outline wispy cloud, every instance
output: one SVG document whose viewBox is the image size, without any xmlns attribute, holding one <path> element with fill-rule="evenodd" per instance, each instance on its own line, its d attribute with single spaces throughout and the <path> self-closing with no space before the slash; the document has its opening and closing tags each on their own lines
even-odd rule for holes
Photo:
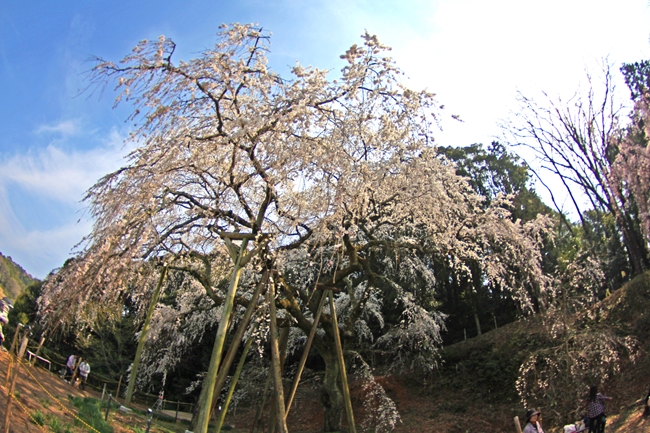
<svg viewBox="0 0 650 433">
<path fill-rule="evenodd" d="M 47 133 L 57 133 L 62 135 L 65 137 L 72 136 L 78 134 L 81 130 L 80 122 L 77 120 L 65 120 L 55 124 L 47 125 L 41 125 L 36 129 L 36 133 L 40 134 Z"/>
<path fill-rule="evenodd" d="M 47 230 L 39 230 L 26 227 L 9 211 L 3 206 L 7 203 L 0 195 L 0 203 L 3 207 L 0 213 L 0 247 L 3 254 L 11 256 L 14 261 L 20 265 L 29 273 L 36 278 L 42 279 L 54 269 L 60 267 L 69 258 L 74 247 L 91 229 L 91 222 L 86 220 L 76 221 Z"/>
<path fill-rule="evenodd" d="M 112 131 L 97 147 L 87 150 L 67 150 L 54 144 L 41 149 L 35 149 L 0 160 L 0 251 L 13 257 L 16 262 L 37 277 L 44 277 L 50 270 L 61 265 L 69 256 L 71 248 L 89 232 L 91 223 L 81 212 L 84 205 L 81 201 L 86 190 L 102 176 L 120 167 L 127 150 L 122 147 L 123 137 L 116 131 Z M 26 213 L 24 208 L 34 208 Z"/>
<path fill-rule="evenodd" d="M 121 151 L 123 138 L 114 130 L 109 135 L 101 146 L 88 150 L 75 150 L 67 151 L 62 148 L 52 144 L 43 149 L 31 150 L 26 153 L 17 155 L 0 162 L 0 188 L 5 189 L 18 187 L 22 190 L 38 196 L 48 197 L 57 202 L 70 204 L 78 202 L 82 197 L 83 193 L 101 176 L 117 168 L 121 163 L 125 151 Z"/>
</svg>

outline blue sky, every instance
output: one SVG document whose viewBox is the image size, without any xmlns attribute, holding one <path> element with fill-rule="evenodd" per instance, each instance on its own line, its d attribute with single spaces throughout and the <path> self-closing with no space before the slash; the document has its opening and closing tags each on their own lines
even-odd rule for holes
<svg viewBox="0 0 650 433">
<path fill-rule="evenodd" d="M 92 65 L 93 56 L 119 61 L 140 40 L 166 35 L 178 44 L 176 59 L 189 59 L 213 44 L 219 24 L 232 22 L 257 23 L 273 33 L 269 64 L 281 73 L 297 62 L 337 71 L 343 65 L 338 57 L 367 29 L 393 48 L 392 54 L 406 74 L 408 86 L 435 91 L 449 114 L 460 114 L 463 124 L 445 118 L 438 140 L 441 145 L 465 145 L 477 142 L 488 142 L 499 133 L 496 123 L 514 109 L 516 90 L 534 95 L 543 89 L 553 95 L 570 95 L 584 80 L 585 68 L 595 69 L 605 56 L 614 64 L 650 58 L 650 5 L 647 0 L 596 1 L 578 0 L 525 1 L 521 0 L 362 1 L 316 0 L 167 1 L 69 0 L 64 2 L 5 0 L 0 7 L 0 252 L 10 256 L 35 277 L 42 278 L 63 262 L 92 225 L 82 200 L 85 191 L 101 176 L 120 167 L 125 150 L 121 143 L 130 130 L 126 121 L 128 106 L 112 110 L 113 98 L 109 88 L 104 94 L 81 92 L 86 85 L 84 74 Z M 628 96 L 621 82 L 621 95 Z"/>
</svg>

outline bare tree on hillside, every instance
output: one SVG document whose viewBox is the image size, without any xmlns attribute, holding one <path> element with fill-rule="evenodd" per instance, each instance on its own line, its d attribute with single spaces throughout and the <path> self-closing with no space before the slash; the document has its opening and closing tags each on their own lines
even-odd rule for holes
<svg viewBox="0 0 650 433">
<path fill-rule="evenodd" d="M 630 210 L 622 185 L 610 176 L 613 162 L 618 152 L 617 144 L 621 133 L 622 106 L 617 102 L 610 67 L 606 65 L 603 72 L 603 84 L 598 86 L 588 75 L 588 90 L 583 94 L 577 93 L 567 101 L 551 99 L 545 92 L 545 101 L 541 103 L 519 93 L 520 108 L 511 120 L 502 127 L 511 145 L 521 145 L 531 149 L 541 164 L 541 169 L 556 176 L 564 187 L 583 225 L 588 224 L 583 214 L 585 210 L 581 203 L 582 197 L 586 197 L 592 209 L 610 213 L 614 216 L 626 249 L 630 264 L 635 275 L 650 268 L 650 260 L 647 246 L 641 235 L 636 217 Z M 541 172 L 536 174 L 539 180 L 548 188 Z M 553 191 L 549 190 L 555 202 Z M 557 211 L 561 211 L 556 202 Z"/>
<path fill-rule="evenodd" d="M 625 201 L 628 206 L 633 207 L 630 211 L 636 213 L 640 222 L 642 232 L 645 236 L 646 245 L 650 244 L 650 149 L 648 145 L 650 138 L 650 95 L 646 92 L 636 101 L 632 117 L 632 123 L 618 143 L 619 152 L 615 161 L 612 172 L 612 181 L 625 186 L 622 193 L 634 199 Z"/>
</svg>

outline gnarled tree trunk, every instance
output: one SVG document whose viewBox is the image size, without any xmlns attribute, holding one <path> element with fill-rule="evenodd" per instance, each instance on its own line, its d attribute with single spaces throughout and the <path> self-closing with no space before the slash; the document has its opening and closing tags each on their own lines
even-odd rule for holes
<svg viewBox="0 0 650 433">
<path fill-rule="evenodd" d="M 341 430 L 342 418 L 344 407 L 343 395 L 339 386 L 339 379 L 340 367 L 338 363 L 335 349 L 332 344 L 327 352 L 321 350 L 321 354 L 326 364 L 325 375 L 321 392 L 321 400 L 324 410 L 324 432 L 337 432 Z"/>
</svg>

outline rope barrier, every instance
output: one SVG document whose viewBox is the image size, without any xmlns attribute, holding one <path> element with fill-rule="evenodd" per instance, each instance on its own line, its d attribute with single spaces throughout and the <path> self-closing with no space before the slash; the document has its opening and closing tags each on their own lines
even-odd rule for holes
<svg viewBox="0 0 650 433">
<path fill-rule="evenodd" d="M 49 397 L 60 405 L 63 410 L 72 416 L 81 423 L 94 432 L 101 433 L 101 432 L 90 425 L 80 418 L 74 413 L 67 408 L 60 400 L 49 392 L 32 373 L 27 367 L 25 370 L 29 375 L 39 386 Z M 17 361 L 24 365 L 23 359 Z"/>
<path fill-rule="evenodd" d="M 13 399 L 19 406 L 37 426 L 39 426 L 42 431 L 48 432 L 48 430 L 34 418 L 34 417 L 23 404 L 15 395 L 16 394 L 12 394 Z"/>
<path fill-rule="evenodd" d="M 56 359 L 61 359 L 67 362 L 66 358 L 42 345 L 41 348 L 41 354 L 47 357 L 54 367 L 50 372 L 58 376 L 61 370 L 66 367 L 66 364 L 58 362 Z M 121 382 L 107 378 L 99 373 L 93 373 L 86 382 L 86 386 L 96 390 L 101 390 L 103 384 L 112 385 L 116 385 Z M 134 401 L 138 400 L 142 404 L 148 405 L 155 404 L 159 396 L 142 392 L 138 392 L 134 397 Z M 189 407 L 189 411 L 191 411 L 195 403 L 169 400 L 162 400 L 163 409 L 167 404 L 171 404 L 177 410 L 181 407 L 185 408 Z M 35 378 L 29 369 L 28 374 L 36 381 L 43 390 L 67 410 L 64 406 L 43 387 Z M 100 383 L 100 386 L 96 386 L 91 383 L 91 380 L 96 383 Z M 29 344 L 27 348 L 33 348 Z M 22 365 L 26 364 L 21 360 Z M 71 414 L 76 417 L 73 413 L 68 411 Z M 116 399 L 115 401 L 119 403 Z"/>
<path fill-rule="evenodd" d="M 67 360 L 68 359 L 53 351 L 42 345 L 41 350 L 42 354 L 47 354 L 52 365 L 57 367 L 56 372 L 62 368 L 66 368 Z M 92 376 L 96 378 L 101 382 L 109 384 L 118 384 L 118 381 L 112 379 L 95 372 Z M 54 358 L 63 360 L 60 362 L 53 359 Z"/>
<path fill-rule="evenodd" d="M 55 368 L 55 372 L 59 372 L 61 368 L 66 368 L 67 359 L 56 352 L 49 349 L 45 346 L 41 346 L 41 353 L 47 356 L 49 360 Z M 119 382 L 95 372 L 93 372 L 92 377 L 96 378 L 100 382 L 108 384 L 118 384 Z M 58 359 L 62 360 L 60 363 Z"/>
</svg>

